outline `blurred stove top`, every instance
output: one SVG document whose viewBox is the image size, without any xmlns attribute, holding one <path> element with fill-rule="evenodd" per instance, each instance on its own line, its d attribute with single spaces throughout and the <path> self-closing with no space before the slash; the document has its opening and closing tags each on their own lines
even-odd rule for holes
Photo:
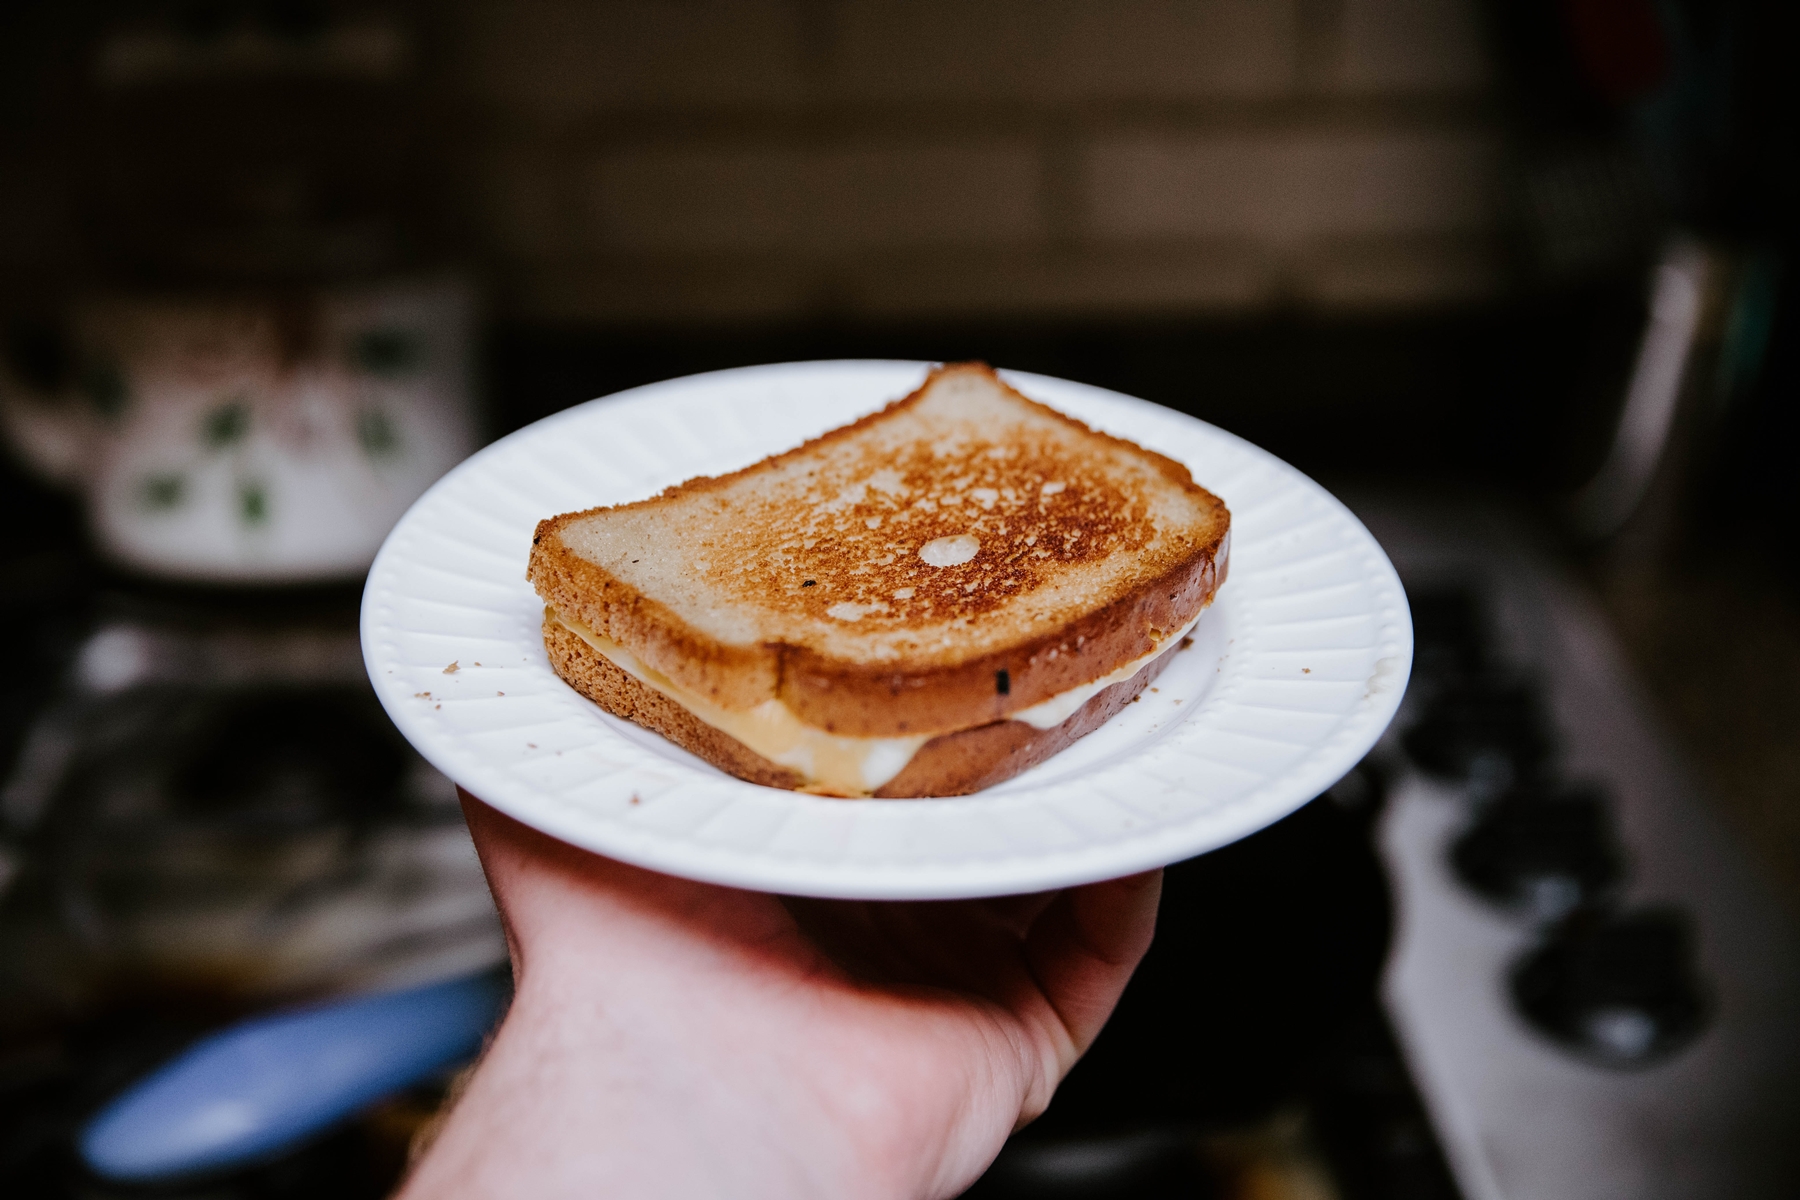
<svg viewBox="0 0 1800 1200">
<path fill-rule="evenodd" d="M 1170 869 L 1157 942 L 1111 1024 L 1042 1120 L 1012 1141 L 974 1196 L 1425 1200 L 1788 1194 L 1797 1175 L 1787 1140 L 1800 1080 L 1800 971 L 1791 930 L 1731 839 L 1713 823 L 1646 709 L 1593 607 L 1502 511 L 1477 505 L 1374 498 L 1354 504 L 1401 568 L 1416 610 L 1419 660 L 1403 716 L 1367 763 L 1295 816 L 1233 846 Z M 10 1195 L 111 1195 L 71 1154 L 72 1129 L 118 1086 L 204 1030 L 275 1001 L 426 980 L 499 961 L 505 949 L 449 786 L 397 737 L 366 689 L 349 599 L 324 615 L 231 622 L 209 607 L 107 600 L 70 647 L 62 684 L 32 702 L 0 804 L 0 1173 Z M 221 1196 L 382 1195 L 402 1169 L 408 1135 L 430 1116 L 442 1090 L 427 1086 L 267 1165 L 160 1194 Z"/>
<path fill-rule="evenodd" d="M 1474 504 L 1372 498 L 1353 505 L 1397 563 L 1414 608 L 1418 650 L 1407 702 L 1379 753 L 1400 764 L 1378 838 L 1395 892 L 1397 920 L 1383 994 L 1460 1185 L 1469 1200 L 1795 1195 L 1800 1174 L 1800 938 L 1749 856 L 1713 817 L 1636 684 L 1597 607 L 1501 509 Z"/>
</svg>

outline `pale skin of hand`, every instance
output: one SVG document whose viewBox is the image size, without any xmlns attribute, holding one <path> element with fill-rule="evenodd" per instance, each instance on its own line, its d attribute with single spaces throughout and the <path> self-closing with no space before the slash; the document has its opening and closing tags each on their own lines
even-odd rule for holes
<svg viewBox="0 0 1800 1200">
<path fill-rule="evenodd" d="M 1044 895 L 980 901 L 885 903 L 786 899 L 660 875 L 571 848 L 511 820 L 464 793 L 464 809 L 512 946 L 516 990 L 513 1004 L 463 1095 L 405 1186 L 402 1197 L 534 1197 L 931 1198 L 955 1196 L 981 1174 L 1011 1132 L 1043 1111 L 1057 1084 L 1096 1036 L 1152 938 L 1161 872 Z"/>
</svg>

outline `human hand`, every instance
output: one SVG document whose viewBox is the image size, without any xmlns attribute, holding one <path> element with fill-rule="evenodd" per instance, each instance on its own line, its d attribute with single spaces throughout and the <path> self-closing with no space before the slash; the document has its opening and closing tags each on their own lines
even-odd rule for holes
<svg viewBox="0 0 1800 1200">
<path fill-rule="evenodd" d="M 1044 895 L 972 901 L 883 903 L 782 898 L 664 876 L 584 852 L 525 827 L 463 793 L 464 809 L 512 946 L 516 994 L 511 1009 L 439 1136 L 409 1180 L 403 1196 L 520 1196 L 949 1197 L 966 1188 L 989 1164 L 1008 1134 L 1043 1110 L 1061 1079 L 1098 1033 L 1152 937 L 1161 872 Z"/>
</svg>

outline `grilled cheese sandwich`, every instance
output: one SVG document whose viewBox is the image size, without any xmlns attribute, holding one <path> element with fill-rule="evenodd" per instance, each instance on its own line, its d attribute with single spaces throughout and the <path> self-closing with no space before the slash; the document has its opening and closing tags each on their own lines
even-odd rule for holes
<svg viewBox="0 0 1800 1200">
<path fill-rule="evenodd" d="M 1229 512 L 1178 464 L 1028 401 L 980 365 L 939 368 L 916 393 L 867 418 L 729 476 L 691 481 L 647 501 L 565 515 L 539 524 L 529 575 L 546 604 L 545 639 L 559 673 L 591 698 L 753 781 L 847 796 L 955 794 L 991 784 L 1058 750 L 1136 694 L 1196 622 L 1223 580 L 1229 552 Z"/>
</svg>

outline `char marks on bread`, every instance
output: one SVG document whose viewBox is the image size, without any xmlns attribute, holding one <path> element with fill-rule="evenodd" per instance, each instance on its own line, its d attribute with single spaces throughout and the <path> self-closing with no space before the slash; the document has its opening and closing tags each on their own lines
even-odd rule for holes
<svg viewBox="0 0 1800 1200">
<path fill-rule="evenodd" d="M 1228 554 L 1229 513 L 1179 462 L 1106 435 L 1021 396 L 984 365 L 939 368 L 916 392 L 850 425 L 729 475 L 690 480 L 646 501 L 561 515 L 539 523 L 528 574 L 549 608 L 623 648 L 686 691 L 733 711 L 779 699 L 805 724 L 842 736 L 875 738 L 947 734 L 999 721 L 1151 655 L 1194 619 L 1222 583 Z"/>
</svg>

